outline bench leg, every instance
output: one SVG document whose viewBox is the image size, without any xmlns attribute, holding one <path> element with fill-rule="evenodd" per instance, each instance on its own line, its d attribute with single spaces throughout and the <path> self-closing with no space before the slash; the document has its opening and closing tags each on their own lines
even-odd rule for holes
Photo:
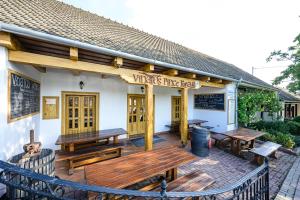
<svg viewBox="0 0 300 200">
<path fill-rule="evenodd" d="M 172 170 L 171 168 L 171 181 L 175 180 L 176 178 L 177 180 L 177 168 L 173 168 Z"/>
<path fill-rule="evenodd" d="M 113 144 L 118 144 L 119 142 L 118 136 L 114 136 L 113 139 Z"/>
<path fill-rule="evenodd" d="M 70 152 L 74 152 L 74 148 L 75 150 L 74 145 L 73 143 L 71 144 L 69 144 L 69 150 Z"/>
<path fill-rule="evenodd" d="M 255 155 L 254 160 L 255 163 L 259 165 L 262 165 L 264 162 L 264 157 L 257 155 Z"/>
<path fill-rule="evenodd" d="M 74 172 L 74 168 L 73 163 L 70 159 L 69 164 L 69 173 L 68 171 L 69 175 L 72 175 Z"/>
<path fill-rule="evenodd" d="M 274 151 L 270 156 L 272 158 L 277 159 L 278 157 L 277 158 L 277 153 L 276 152 L 278 151 Z"/>
</svg>

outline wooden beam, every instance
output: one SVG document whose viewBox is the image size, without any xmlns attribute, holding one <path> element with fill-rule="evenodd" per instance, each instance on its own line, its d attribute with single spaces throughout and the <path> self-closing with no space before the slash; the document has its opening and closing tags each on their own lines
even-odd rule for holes
<svg viewBox="0 0 300 200">
<path fill-rule="evenodd" d="M 216 78 L 211 78 L 211 80 L 210 81 L 214 83 L 222 83 L 222 79 Z"/>
<path fill-rule="evenodd" d="M 33 65 L 33 69 L 34 68 L 38 71 L 42 73 L 46 73 L 47 71 L 46 67 L 39 66 L 37 65 Z"/>
<path fill-rule="evenodd" d="M 187 74 L 183 74 L 182 77 L 191 79 L 195 79 L 196 78 L 196 74 L 192 73 L 185 73 Z"/>
<path fill-rule="evenodd" d="M 170 76 L 174 76 L 178 75 L 178 70 L 174 69 L 170 69 L 168 70 L 163 72 L 163 74 Z"/>
<path fill-rule="evenodd" d="M 70 59 L 73 60 L 78 61 L 78 48 L 74 47 L 70 47 Z"/>
<path fill-rule="evenodd" d="M 113 62 L 113 66 L 116 68 L 118 68 L 122 67 L 123 63 L 123 58 L 119 57 L 115 57 Z"/>
<path fill-rule="evenodd" d="M 145 100 L 146 110 L 145 117 L 146 121 L 145 125 L 146 129 L 145 134 L 145 151 L 148 151 L 153 149 L 153 134 L 154 130 L 153 121 L 153 85 L 148 84 L 146 85 L 145 86 Z"/>
<path fill-rule="evenodd" d="M 18 41 L 17 40 L 13 38 L 11 33 L 4 32 L 0 32 L 0 46 L 3 46 L 11 50 L 18 50 L 20 49 L 20 45 Z"/>
<path fill-rule="evenodd" d="M 207 87 L 220 88 L 224 88 L 224 84 L 215 83 L 211 82 L 206 82 L 200 81 L 200 86 L 203 87 Z"/>
<path fill-rule="evenodd" d="M 74 76 L 80 76 L 81 72 L 78 70 L 71 70 L 71 71 Z"/>
<path fill-rule="evenodd" d="M 154 71 L 154 65 L 152 64 L 148 64 L 143 67 L 139 69 L 146 72 L 150 72 Z"/>
<path fill-rule="evenodd" d="M 181 91 L 181 110 L 180 127 L 180 132 L 182 145 L 185 146 L 187 144 L 188 134 L 188 88 L 182 88 Z"/>
<path fill-rule="evenodd" d="M 226 85 L 224 84 L 229 84 L 233 82 L 228 80 L 224 80 L 223 79 L 222 84 Z"/>
<path fill-rule="evenodd" d="M 154 77 L 159 77 L 161 82 L 156 81 L 151 83 L 154 85 L 157 85 L 177 88 L 184 87 L 182 84 L 174 85 L 174 81 L 181 83 L 187 83 L 185 82 L 195 83 L 193 88 L 199 88 L 199 81 L 180 77 L 172 77 L 165 75 L 158 75 L 160 74 L 142 72 L 138 70 L 135 70 L 123 68 L 116 68 L 112 66 L 93 63 L 80 61 L 73 61 L 69 59 L 62 58 L 32 53 L 21 51 L 11 51 L 11 49 L 8 53 L 8 59 L 13 62 L 38 65 L 45 66 L 48 68 L 52 68 L 72 70 L 76 70 L 88 72 L 92 72 L 111 75 L 121 76 L 121 78 L 126 77 L 123 79 L 127 81 L 132 84 L 134 80 L 133 75 L 141 76 Z M 135 80 L 134 84 L 141 84 L 143 85 L 148 83 L 142 82 L 144 83 L 139 83 Z M 144 77 L 142 80 L 145 81 Z"/>
<path fill-rule="evenodd" d="M 199 79 L 204 82 L 209 82 L 211 78 L 210 77 L 204 76 L 205 77 L 200 77 Z"/>
</svg>

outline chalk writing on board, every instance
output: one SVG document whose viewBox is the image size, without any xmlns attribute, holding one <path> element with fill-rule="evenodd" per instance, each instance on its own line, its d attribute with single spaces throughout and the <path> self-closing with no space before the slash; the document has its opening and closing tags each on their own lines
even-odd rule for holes
<svg viewBox="0 0 300 200">
<path fill-rule="evenodd" d="M 10 75 L 9 80 L 10 81 L 9 86 L 10 109 L 9 118 L 11 120 L 16 120 L 24 116 L 32 114 L 37 113 L 40 111 L 40 84 L 37 82 L 18 73 L 11 71 L 10 70 L 9 77 Z"/>
<path fill-rule="evenodd" d="M 194 97 L 194 108 L 199 109 L 220 110 L 225 110 L 224 98 L 224 94 L 196 94 Z"/>
</svg>

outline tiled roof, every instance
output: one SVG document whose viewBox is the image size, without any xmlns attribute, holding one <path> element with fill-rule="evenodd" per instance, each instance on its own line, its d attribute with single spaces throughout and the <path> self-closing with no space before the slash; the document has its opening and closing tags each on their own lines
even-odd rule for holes
<svg viewBox="0 0 300 200">
<path fill-rule="evenodd" d="M 278 93 L 280 100 L 285 101 L 296 102 L 300 102 L 300 98 L 295 96 L 295 95 L 292 94 L 288 92 L 281 89 L 280 90 L 279 88 Z"/>
<path fill-rule="evenodd" d="M 178 44 L 113 21 L 61 2 L 54 0 L 0 0 L 0 21 L 7 23 L 34 30 L 90 44 L 146 58 L 177 65 L 187 68 L 190 68 L 217 75 L 238 80 L 241 78 L 245 81 L 265 87 L 272 87 L 272 86 L 233 65 L 206 55 Z"/>
</svg>

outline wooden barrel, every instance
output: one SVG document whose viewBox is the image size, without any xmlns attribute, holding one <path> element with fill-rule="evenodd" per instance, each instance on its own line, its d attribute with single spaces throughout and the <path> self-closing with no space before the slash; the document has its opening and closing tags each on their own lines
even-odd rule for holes
<svg viewBox="0 0 300 200">
<path fill-rule="evenodd" d="M 25 154 L 26 153 L 22 153 L 14 156 L 7 161 L 21 168 L 29 169 L 37 173 L 43 174 L 45 175 L 54 176 L 55 174 L 55 152 L 51 149 L 42 149 L 40 153 L 36 155 L 31 157 L 27 160 L 22 160 L 22 158 Z M 7 194 L 9 195 L 9 199 L 19 199 L 27 196 L 27 194 L 23 191 L 15 189 L 9 188 L 7 188 Z M 14 176 L 16 177 L 12 177 L 12 181 L 16 184 L 21 184 L 27 181 L 26 180 L 25 178 L 21 176 Z M 47 186 L 43 183 L 37 182 L 36 181 L 35 185 L 43 188 Z"/>
<path fill-rule="evenodd" d="M 191 143 L 192 153 L 201 157 L 205 157 L 209 155 L 209 147 L 210 133 L 207 129 L 195 126 L 193 129 L 191 136 Z"/>
</svg>

